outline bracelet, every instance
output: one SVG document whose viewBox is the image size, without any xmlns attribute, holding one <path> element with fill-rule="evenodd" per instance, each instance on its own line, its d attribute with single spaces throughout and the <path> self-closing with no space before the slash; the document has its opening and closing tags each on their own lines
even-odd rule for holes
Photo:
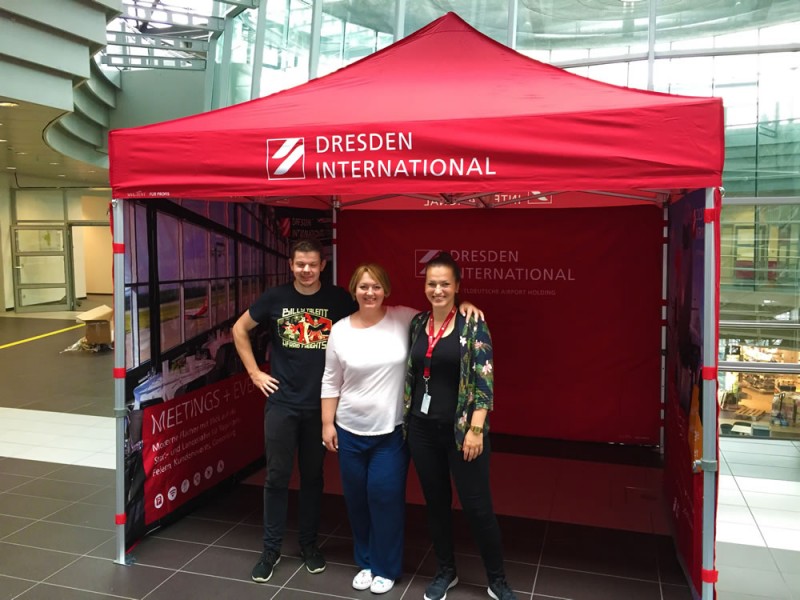
<svg viewBox="0 0 800 600">
<path fill-rule="evenodd" d="M 483 432 L 483 427 L 481 426 L 470 425 L 468 428 L 469 431 L 476 434 L 482 434 Z"/>
</svg>

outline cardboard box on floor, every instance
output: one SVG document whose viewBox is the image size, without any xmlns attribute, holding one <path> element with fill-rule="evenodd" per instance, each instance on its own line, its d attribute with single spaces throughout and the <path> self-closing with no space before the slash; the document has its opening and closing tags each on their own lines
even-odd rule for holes
<svg viewBox="0 0 800 600">
<path fill-rule="evenodd" d="M 103 305 L 80 314 L 76 317 L 78 321 L 83 321 L 86 325 L 86 331 L 85 335 L 86 341 L 90 344 L 111 344 L 113 340 L 113 308 Z"/>
</svg>

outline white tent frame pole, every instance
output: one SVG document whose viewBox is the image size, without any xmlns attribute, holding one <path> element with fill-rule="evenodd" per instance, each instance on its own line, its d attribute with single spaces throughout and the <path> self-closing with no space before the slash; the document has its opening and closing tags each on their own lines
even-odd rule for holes
<svg viewBox="0 0 800 600">
<path fill-rule="evenodd" d="M 117 248 L 124 248 L 124 219 L 123 200 L 113 198 L 112 203 L 114 252 L 113 257 L 113 285 L 114 295 L 113 299 L 114 365 L 114 414 L 116 427 L 115 440 L 116 465 L 115 480 L 116 549 L 115 563 L 126 565 L 125 554 L 125 504 L 125 422 L 127 415 L 125 403 L 125 378 L 116 375 L 125 372 L 125 316 L 124 293 L 125 275 L 124 250 L 118 253 Z"/>
<path fill-rule="evenodd" d="M 714 581 L 705 581 L 712 578 L 706 576 L 714 573 L 715 526 L 716 506 L 716 489 L 718 470 L 717 380 L 716 369 L 718 361 L 716 308 L 717 304 L 716 268 L 717 264 L 715 237 L 719 219 L 718 215 L 711 218 L 705 218 L 704 253 L 705 269 L 704 273 L 703 342 L 704 371 L 709 370 L 714 376 L 710 378 L 703 377 L 703 453 L 700 466 L 703 472 L 702 542 L 702 600 L 714 600 Z M 714 196 L 714 188 L 705 188 L 705 215 L 715 215 Z"/>
</svg>

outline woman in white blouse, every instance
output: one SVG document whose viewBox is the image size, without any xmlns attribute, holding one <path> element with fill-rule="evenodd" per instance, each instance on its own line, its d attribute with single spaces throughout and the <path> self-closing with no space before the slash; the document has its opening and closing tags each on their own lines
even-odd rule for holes
<svg viewBox="0 0 800 600">
<path fill-rule="evenodd" d="M 400 306 L 384 306 L 383 301 L 390 295 L 391 287 L 387 272 L 378 264 L 363 264 L 356 268 L 350 280 L 349 289 L 360 309 L 333 325 L 327 344 L 325 370 L 322 383 L 322 422 L 323 442 L 328 450 L 338 452 L 344 495 L 353 534 L 355 562 L 361 569 L 352 582 L 353 588 L 379 594 L 388 592 L 402 573 L 406 480 L 409 458 L 402 431 L 404 382 L 409 341 L 409 325 L 417 310 Z M 483 317 L 471 304 L 461 304 L 461 310 Z"/>
</svg>

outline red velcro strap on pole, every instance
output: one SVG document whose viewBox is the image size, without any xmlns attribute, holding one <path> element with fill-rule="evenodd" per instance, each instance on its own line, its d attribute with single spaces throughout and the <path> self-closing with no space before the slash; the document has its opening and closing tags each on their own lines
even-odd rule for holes
<svg viewBox="0 0 800 600">
<path fill-rule="evenodd" d="M 701 569 L 701 578 L 704 583 L 718 583 L 718 570 L 711 570 Z"/>
<path fill-rule="evenodd" d="M 122 513 L 124 514 L 116 514 L 115 517 L 115 524 L 118 525 L 122 525 L 126 524 L 126 514 Z"/>
<path fill-rule="evenodd" d="M 711 367 L 702 367 L 702 376 L 703 380 L 717 380 L 717 374 L 718 370 L 716 366 Z"/>
<path fill-rule="evenodd" d="M 124 244 L 120 243 L 112 243 L 113 253 L 118 254 L 124 254 L 125 250 L 124 248 L 125 248 Z"/>
<path fill-rule="evenodd" d="M 126 369 L 124 368 L 114 368 L 113 370 L 113 374 L 115 379 L 124 379 L 126 375 Z"/>
<path fill-rule="evenodd" d="M 720 211 L 721 213 L 719 206 L 711 209 L 704 209 L 704 223 L 718 223 L 720 219 Z"/>
</svg>

